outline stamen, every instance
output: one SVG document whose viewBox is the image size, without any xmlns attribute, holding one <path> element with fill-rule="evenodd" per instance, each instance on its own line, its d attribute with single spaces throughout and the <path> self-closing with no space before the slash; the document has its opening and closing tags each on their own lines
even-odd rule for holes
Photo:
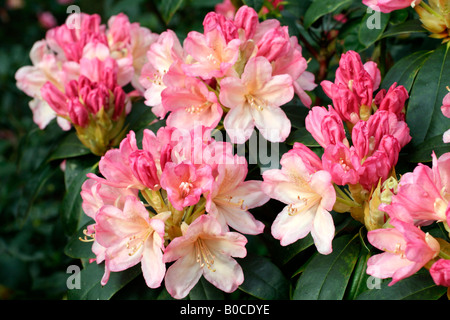
<svg viewBox="0 0 450 320">
<path fill-rule="evenodd" d="M 206 107 L 210 105 L 210 103 L 209 101 L 205 101 L 205 102 L 199 105 L 192 105 L 188 107 L 185 108 L 186 113 L 197 114 L 203 111 Z"/>
<path fill-rule="evenodd" d="M 207 268 L 213 272 L 217 270 L 213 268 L 214 260 L 215 256 L 211 253 L 209 249 L 206 245 L 201 238 L 198 238 L 194 245 L 195 245 L 196 255 L 197 257 L 196 262 L 199 263 L 201 268 L 203 268 L 206 264 Z"/>
<path fill-rule="evenodd" d="M 241 199 L 240 198 L 238 202 L 231 202 L 232 198 L 232 196 L 228 196 L 228 203 L 233 206 L 239 207 L 242 210 L 246 211 L 249 208 L 245 206 L 244 205 L 244 201 L 245 200 Z"/>
<path fill-rule="evenodd" d="M 182 182 L 179 187 L 181 194 L 183 198 L 187 196 L 190 192 L 191 188 L 193 188 L 193 185 L 189 182 Z"/>
<path fill-rule="evenodd" d="M 95 241 L 95 233 L 89 234 L 87 229 L 85 229 L 83 230 L 84 238 L 79 237 L 79 240 L 83 242 L 91 242 Z"/>
<path fill-rule="evenodd" d="M 126 248 L 130 250 L 131 251 L 127 254 L 130 256 L 134 255 L 144 244 L 147 239 L 152 232 L 152 229 L 150 228 L 144 233 L 143 237 L 138 237 L 135 235 L 131 236 L 126 244 Z M 132 246 L 132 242 L 136 242 L 134 241 L 138 241 L 138 243 L 133 245 Z"/>
<path fill-rule="evenodd" d="M 267 104 L 261 99 L 259 99 L 250 94 L 249 94 L 245 96 L 245 97 L 250 106 L 257 109 L 258 111 L 262 111 Z"/>
</svg>

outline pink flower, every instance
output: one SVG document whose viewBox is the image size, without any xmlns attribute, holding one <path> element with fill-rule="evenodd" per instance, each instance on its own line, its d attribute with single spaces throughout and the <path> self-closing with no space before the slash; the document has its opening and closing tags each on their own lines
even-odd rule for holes
<svg viewBox="0 0 450 320">
<path fill-rule="evenodd" d="M 215 217 L 222 226 L 222 230 L 228 230 L 228 226 L 239 232 L 246 234 L 258 234 L 262 232 L 264 228 L 264 224 L 254 218 L 248 210 L 262 205 L 270 199 L 261 189 L 261 181 L 252 180 L 250 181 L 244 181 L 248 171 L 246 160 L 242 161 L 241 157 L 228 155 L 227 159 L 222 163 L 217 166 L 218 175 L 217 176 L 211 192 L 208 196 L 206 211 L 211 215 Z"/>
<path fill-rule="evenodd" d="M 186 207 L 197 204 L 202 194 L 210 190 L 213 179 L 211 172 L 211 167 L 207 165 L 201 165 L 198 167 L 188 163 L 184 163 L 176 164 L 168 161 L 165 166 L 160 181 L 161 187 L 167 191 L 168 199 L 174 208 L 181 211 Z"/>
<path fill-rule="evenodd" d="M 438 261 L 433 264 L 429 271 L 434 281 L 437 285 L 443 286 L 450 287 L 450 260 L 440 259 Z"/>
<path fill-rule="evenodd" d="M 421 0 L 362 0 L 363 4 L 368 6 L 374 10 L 383 12 L 384 13 L 389 13 L 393 11 L 402 9 L 406 8 L 410 6 L 413 7 L 416 5 L 420 4 Z"/>
<path fill-rule="evenodd" d="M 186 63 L 182 65 L 182 67 L 187 76 L 200 77 L 205 80 L 213 78 L 213 77 L 218 78 L 225 76 L 238 59 L 239 53 L 240 39 L 233 39 L 227 43 L 224 35 L 221 29 L 216 28 L 204 34 L 194 31 L 189 32 L 184 42 L 183 46 L 186 52 L 191 55 L 194 61 L 188 64 Z"/>
<path fill-rule="evenodd" d="M 310 111 L 305 119 L 305 125 L 306 129 L 310 132 L 315 140 L 325 149 L 329 144 L 337 144 L 338 142 L 343 143 L 348 146 L 348 141 L 345 134 L 344 126 L 342 120 L 334 110 L 330 107 L 328 111 L 325 107 L 313 107 Z"/>
<path fill-rule="evenodd" d="M 420 269 L 429 261 L 438 255 L 440 248 L 439 243 L 430 235 L 425 233 L 413 225 L 393 218 L 390 223 L 395 227 L 393 228 L 371 230 L 368 234 L 368 239 L 370 243 L 379 249 L 385 252 L 371 257 L 368 261 L 367 273 L 375 277 L 383 279 L 388 278 L 393 278 L 389 285 L 390 287 L 397 282 L 414 274 Z"/>
<path fill-rule="evenodd" d="M 353 147 L 351 148 L 339 141 L 337 144 L 329 144 L 325 149 L 322 158 L 323 169 L 330 173 L 333 182 L 338 185 L 355 184 L 359 183 L 360 158 L 356 155 Z"/>
<path fill-rule="evenodd" d="M 94 174 L 88 174 L 88 177 L 104 184 L 117 188 L 134 188 L 142 190 L 146 188 L 138 178 L 133 175 L 133 172 L 130 166 L 130 156 L 134 151 L 138 150 L 136 142 L 135 133 L 131 130 L 125 139 L 122 140 L 118 149 L 109 149 L 99 162 L 99 170 L 104 178 L 100 178 Z"/>
<path fill-rule="evenodd" d="M 167 125 L 182 129 L 192 129 L 199 124 L 207 127 L 215 128 L 221 119 L 223 112 L 222 108 L 219 104 L 216 96 L 214 92 L 208 90 L 207 86 L 201 81 L 195 78 L 189 77 L 185 77 L 184 82 L 182 87 L 174 86 L 170 86 L 163 90 L 161 96 L 163 106 L 165 110 L 172 111 L 167 118 Z"/>
<path fill-rule="evenodd" d="M 263 173 L 263 180 L 262 189 L 267 195 L 288 205 L 277 216 L 272 226 L 272 235 L 279 240 L 282 246 L 289 245 L 311 233 L 318 251 L 322 254 L 328 254 L 332 252 L 332 242 L 335 230 L 333 220 L 329 212 L 333 207 L 336 200 L 336 195 L 330 174 L 319 167 L 313 169 L 309 166 L 313 163 L 320 163 L 316 160 L 311 162 L 307 158 L 306 165 L 302 158 L 302 153 L 288 151 L 280 161 L 282 168 L 268 170 Z"/>
<path fill-rule="evenodd" d="M 208 215 L 202 215 L 186 228 L 182 236 L 174 239 L 166 248 L 164 254 L 164 262 L 177 261 L 168 268 L 165 278 L 165 284 L 168 291 L 174 298 L 180 299 L 185 297 L 203 275 L 205 279 L 224 292 L 234 292 L 244 279 L 242 268 L 239 265 L 232 257 L 242 258 L 246 256 L 246 251 L 245 246 L 248 240 L 242 235 L 235 232 L 223 232 L 219 223 L 212 217 Z"/>
<path fill-rule="evenodd" d="M 288 74 L 272 76 L 272 66 L 266 58 L 262 57 L 256 57 L 250 59 L 247 63 L 240 79 L 232 77 L 224 78 L 220 83 L 221 89 L 219 98 L 223 105 L 230 109 L 224 120 L 224 126 L 233 143 L 244 143 L 251 135 L 255 125 L 266 139 L 272 142 L 280 142 L 285 140 L 289 134 L 291 126 L 290 121 L 280 107 L 282 105 L 290 101 L 293 97 L 294 92 L 292 84 L 292 79 Z"/>
<path fill-rule="evenodd" d="M 109 271 L 118 272 L 129 268 L 141 262 L 144 279 L 150 288 L 155 288 L 159 287 L 164 277 L 165 271 L 165 265 L 163 261 L 164 237 L 164 218 L 167 218 L 167 214 L 163 214 L 150 218 L 149 213 L 138 199 L 132 196 L 126 198 L 123 210 L 111 205 L 106 205 L 101 207 L 96 217 L 97 221 L 96 230 L 96 239 L 100 245 L 106 248 L 105 259 L 106 273 L 102 281 L 102 286 L 107 283 L 109 276 Z"/>
<path fill-rule="evenodd" d="M 184 51 L 175 33 L 171 30 L 167 30 L 161 34 L 155 42 L 151 44 L 147 54 L 148 62 L 143 65 L 139 82 L 145 90 L 145 104 L 151 106 L 154 114 L 163 119 L 167 112 L 162 105 L 161 96 L 161 92 L 167 87 L 162 80 L 173 64 L 181 63 L 184 58 Z"/>
<path fill-rule="evenodd" d="M 224 0 L 224 1 L 215 5 L 215 12 L 222 15 L 227 18 L 231 20 L 234 16 L 236 11 L 236 9 L 232 3 L 231 0 Z"/>
<path fill-rule="evenodd" d="M 392 197 L 392 205 L 402 206 L 408 214 L 399 214 L 388 206 L 384 208 L 392 216 L 410 223 L 425 225 L 429 224 L 435 221 L 441 221 L 448 225 L 450 224 L 449 206 L 450 200 L 450 153 L 445 153 L 438 160 L 433 152 L 432 157 L 432 168 L 422 164 L 420 164 L 411 172 L 404 174 L 400 181 L 397 194 Z"/>
<path fill-rule="evenodd" d="M 405 120 L 405 105 L 406 101 L 409 97 L 407 90 L 402 86 L 398 86 L 395 82 L 386 93 L 384 89 L 377 94 L 375 98 L 375 102 L 378 106 L 378 110 L 384 110 L 389 111 L 397 115 L 398 120 Z"/>
</svg>

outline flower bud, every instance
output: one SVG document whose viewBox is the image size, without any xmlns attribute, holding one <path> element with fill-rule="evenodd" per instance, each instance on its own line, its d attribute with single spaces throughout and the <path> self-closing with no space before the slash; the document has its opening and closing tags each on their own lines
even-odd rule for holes
<svg viewBox="0 0 450 320">
<path fill-rule="evenodd" d="M 143 150 L 136 150 L 129 155 L 129 161 L 132 172 L 135 177 L 144 185 L 152 190 L 156 190 L 160 188 L 159 184 L 159 180 L 155 163 L 153 157 L 150 152 Z"/>
</svg>

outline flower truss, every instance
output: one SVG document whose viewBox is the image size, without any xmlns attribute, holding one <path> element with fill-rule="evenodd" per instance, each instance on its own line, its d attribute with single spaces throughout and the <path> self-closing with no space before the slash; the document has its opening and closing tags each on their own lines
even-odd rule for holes
<svg viewBox="0 0 450 320">
<path fill-rule="evenodd" d="M 244 283 L 244 272 L 237 259 L 247 257 L 247 235 L 261 235 L 266 225 L 248 210 L 263 206 L 272 199 L 283 205 L 273 214 L 269 234 L 284 248 L 310 235 L 319 254 L 331 255 L 336 231 L 333 215 L 347 213 L 367 230 L 367 239 L 377 252 L 367 260 L 367 274 L 382 279 L 392 278 L 390 286 L 426 267 L 436 285 L 450 287 L 450 244 L 446 241 L 423 230 L 434 223 L 450 234 L 450 153 L 432 154 L 432 165 L 419 164 L 410 172 L 397 176 L 396 169 L 402 151 L 413 138 L 406 120 L 409 91 L 397 82 L 381 90 L 382 76 L 378 64 L 372 61 L 363 62 L 359 53 L 350 49 L 342 54 L 333 81 L 320 79 L 320 87 L 330 102 L 328 106 L 314 105 L 310 94 L 318 85 L 314 74 L 310 72 L 297 37 L 276 19 L 259 19 L 271 10 L 264 8 L 257 12 L 246 4 L 236 9 L 230 1 L 225 1 L 204 17 L 201 31 L 190 31 L 182 43 L 170 28 L 158 35 L 130 20 L 124 13 L 112 16 L 104 26 L 99 15 L 73 14 L 67 20 L 80 23 L 75 29 L 68 23 L 48 29 L 45 39 L 35 43 L 30 54 L 32 65 L 20 68 L 15 75 L 18 88 L 33 99 L 29 103 L 36 124 L 43 130 L 54 118 L 63 130 L 74 128 L 80 141 L 99 157 L 98 173 L 89 173 L 81 188 L 82 209 L 92 222 L 84 231 L 84 242 L 91 242 L 95 258 L 89 262 L 105 266 L 101 284 L 106 286 L 112 274 L 139 265 L 148 288 L 164 287 L 176 299 L 186 298 L 202 276 L 215 287 L 227 293 L 233 292 Z M 247 157 L 234 153 L 235 144 L 246 145 L 255 129 L 268 141 L 275 144 L 286 141 L 291 133 L 291 121 L 282 107 L 296 98 L 309 110 L 303 125 L 320 148 L 319 152 L 297 141 L 281 156 L 280 167 L 262 171 L 261 180 L 247 180 L 249 170 Z M 363 4 L 384 13 L 413 6 L 430 35 L 445 42 L 450 39 L 447 7 L 439 0 L 422 1 L 362 0 Z M 127 127 L 126 118 L 137 99 L 142 99 L 161 125 L 156 133 L 147 128 L 137 132 Z M 450 93 L 443 98 L 440 116 L 450 118 Z M 272 8 L 283 9 L 283 1 L 264 1 Z M 229 140 L 220 141 L 213 136 L 222 129 Z M 450 128 L 439 139 L 450 143 Z M 343 24 L 344 16 L 335 20 Z"/>
</svg>

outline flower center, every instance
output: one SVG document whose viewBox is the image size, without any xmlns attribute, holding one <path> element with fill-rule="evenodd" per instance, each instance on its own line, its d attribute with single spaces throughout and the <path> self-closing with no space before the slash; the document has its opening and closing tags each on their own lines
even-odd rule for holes
<svg viewBox="0 0 450 320">
<path fill-rule="evenodd" d="M 152 228 L 150 228 L 144 232 L 140 234 L 131 236 L 127 242 L 126 244 L 126 248 L 131 251 L 127 254 L 130 256 L 134 255 L 143 245 L 152 232 Z"/>
<path fill-rule="evenodd" d="M 320 201 L 321 197 L 317 194 L 313 194 L 309 196 L 305 196 L 301 197 L 300 195 L 296 198 L 298 198 L 298 202 L 295 202 L 288 205 L 288 213 L 291 217 L 301 212 L 303 212 L 307 211 L 318 204 Z"/>
<path fill-rule="evenodd" d="M 195 246 L 196 254 L 197 260 L 196 258 L 197 263 L 199 263 L 201 268 L 203 268 L 206 264 L 207 268 L 213 272 L 217 270 L 213 268 L 214 260 L 215 256 L 214 256 L 201 238 L 198 238 L 194 245 Z"/>
<path fill-rule="evenodd" d="M 190 192 L 193 187 L 192 183 L 188 182 L 181 182 L 180 186 L 179 184 L 179 189 L 183 198 L 187 196 Z"/>
<path fill-rule="evenodd" d="M 205 101 L 204 103 L 197 105 L 192 105 L 188 107 L 185 108 L 185 111 L 188 113 L 192 114 L 196 114 L 200 113 L 206 108 L 210 105 L 210 103 L 209 101 Z"/>
<path fill-rule="evenodd" d="M 250 94 L 246 94 L 245 97 L 247 102 L 252 108 L 256 108 L 258 111 L 262 111 L 267 104 L 261 99 L 258 98 Z"/>
</svg>

